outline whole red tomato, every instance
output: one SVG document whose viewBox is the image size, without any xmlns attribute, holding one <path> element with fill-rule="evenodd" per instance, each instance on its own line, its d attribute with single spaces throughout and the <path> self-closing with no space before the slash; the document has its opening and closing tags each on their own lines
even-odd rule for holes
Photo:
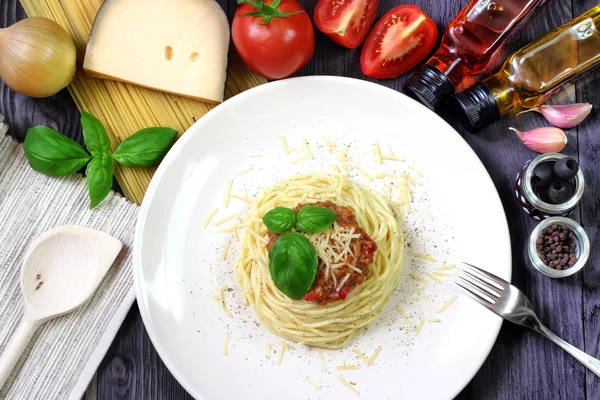
<svg viewBox="0 0 600 400">
<path fill-rule="evenodd" d="M 257 74 L 269 79 L 280 79 L 290 76 L 305 66 L 312 57 L 314 50 L 314 32 L 311 21 L 302 6 L 295 0 L 247 0 L 237 9 L 232 26 L 232 38 L 236 49 L 247 66 Z"/>
</svg>

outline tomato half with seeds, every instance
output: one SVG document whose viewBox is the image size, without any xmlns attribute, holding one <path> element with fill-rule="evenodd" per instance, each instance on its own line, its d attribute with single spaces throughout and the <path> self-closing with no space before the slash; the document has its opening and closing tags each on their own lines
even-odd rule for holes
<svg viewBox="0 0 600 400">
<path fill-rule="evenodd" d="M 360 60 L 363 73 L 368 76 L 376 78 L 393 78 L 413 68 L 431 52 L 436 42 L 438 33 L 436 23 L 418 7 L 413 5 L 401 5 L 390 10 L 379 20 L 367 38 L 363 47 Z"/>
<path fill-rule="evenodd" d="M 348 48 L 356 48 L 363 42 L 369 31 L 374 21 L 378 4 L 378 0 L 319 0 L 316 6 L 314 14 L 314 21 L 319 30 L 326 34 L 336 42 Z"/>
</svg>

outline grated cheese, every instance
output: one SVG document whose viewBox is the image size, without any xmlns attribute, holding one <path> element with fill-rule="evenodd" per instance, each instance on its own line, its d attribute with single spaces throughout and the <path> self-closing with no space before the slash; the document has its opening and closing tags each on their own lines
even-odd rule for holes
<svg viewBox="0 0 600 400">
<path fill-rule="evenodd" d="M 422 177 L 424 176 L 420 171 L 413 167 L 409 167 L 417 176 Z"/>
<path fill-rule="evenodd" d="M 348 175 L 348 168 L 347 161 L 348 159 L 345 153 L 341 150 L 338 153 L 338 158 L 339 160 L 342 164 L 342 170 L 343 174 L 347 179 Z"/>
<path fill-rule="evenodd" d="M 368 358 L 366 362 L 367 365 L 371 366 L 374 360 L 380 352 L 382 349 L 381 345 L 380 347 L 379 345 L 378 347 Z"/>
<path fill-rule="evenodd" d="M 409 275 L 409 276 L 418 281 L 423 282 L 424 280 L 413 272 L 412 271 Z"/>
<path fill-rule="evenodd" d="M 350 276 L 350 273 L 347 273 L 340 283 L 338 285 L 336 288 L 336 291 L 339 292 L 343 286 L 348 280 Z"/>
<path fill-rule="evenodd" d="M 227 186 L 225 196 L 223 203 L 223 204 L 226 208 L 228 206 L 230 201 L 231 191 L 233 183 L 233 180 L 229 180 L 227 184 Z"/>
<path fill-rule="evenodd" d="M 314 387 L 315 387 L 315 389 L 319 391 L 321 390 L 321 386 L 320 386 L 315 383 L 307 376 L 305 379 L 306 381 Z"/>
<path fill-rule="evenodd" d="M 409 252 L 409 255 L 422 259 L 426 261 L 432 262 L 436 262 L 436 259 L 427 255 L 421 253 L 413 252 Z"/>
<path fill-rule="evenodd" d="M 287 347 L 285 346 L 283 342 L 280 342 L 280 351 L 279 356 L 277 361 L 277 365 L 281 365 L 281 363 L 283 359 L 284 354 Z"/>
<path fill-rule="evenodd" d="M 287 156 L 290 152 L 290 150 L 287 142 L 284 136 L 279 136 L 284 152 Z"/>
<path fill-rule="evenodd" d="M 318 351 L 318 355 L 321 361 L 321 369 L 324 373 L 326 370 L 324 356 L 323 357 L 322 349 L 320 348 L 318 348 L 317 353 Z"/>
<path fill-rule="evenodd" d="M 360 395 L 359 391 L 355 388 L 347 381 L 340 375 L 339 378 L 342 383 L 351 390 L 354 394 L 359 395 Z"/>
<path fill-rule="evenodd" d="M 452 276 L 452 274 L 444 272 L 435 271 L 434 270 L 433 275 L 438 276 L 444 277 L 448 277 Z"/>
<path fill-rule="evenodd" d="M 203 223 L 203 228 L 205 228 L 207 227 L 214 216 L 218 211 L 218 208 L 213 208 L 209 213 L 205 219 Z"/>
<path fill-rule="evenodd" d="M 335 369 L 342 370 L 357 370 L 360 368 L 356 365 L 340 365 L 335 367 L 337 368 Z"/>
<path fill-rule="evenodd" d="M 441 280 L 432 274 L 428 272 L 423 273 L 433 281 L 438 284 L 441 284 L 442 282 Z"/>
<path fill-rule="evenodd" d="M 438 318 L 429 318 L 429 320 L 427 321 L 437 323 L 441 322 L 442 321 Z"/>
<path fill-rule="evenodd" d="M 376 172 L 375 177 L 378 179 L 392 178 L 395 179 L 396 177 L 395 175 L 387 173 Z"/>
<path fill-rule="evenodd" d="M 437 312 L 438 313 L 442 313 L 455 301 L 456 297 L 456 295 L 454 295 L 448 299 L 444 304 Z"/>
<path fill-rule="evenodd" d="M 360 357 L 366 362 L 368 359 L 368 357 L 357 348 L 354 348 L 353 351 L 356 354 Z"/>
<path fill-rule="evenodd" d="M 422 291 L 419 291 L 418 293 L 421 298 L 425 299 L 425 300 L 429 298 L 427 294 Z"/>
<path fill-rule="evenodd" d="M 455 264 L 448 264 L 436 268 L 437 271 L 444 271 L 454 269 L 456 267 Z"/>
<path fill-rule="evenodd" d="M 379 144 L 379 141 L 375 141 L 374 148 L 375 159 L 377 164 L 382 164 L 382 155 Z"/>
<path fill-rule="evenodd" d="M 398 304 L 396 307 L 397 310 L 400 314 L 404 321 L 407 325 L 411 326 L 413 325 L 411 321 L 408 318 L 401 307 Z"/>
<path fill-rule="evenodd" d="M 373 177 L 372 177 L 366 172 L 361 168 L 360 167 L 359 165 L 355 164 L 354 163 L 354 168 L 366 179 L 369 181 L 373 181 Z"/>
<path fill-rule="evenodd" d="M 416 185 L 417 182 L 416 181 L 414 178 L 406 173 L 403 173 L 403 178 L 409 183 L 413 185 Z"/>
<path fill-rule="evenodd" d="M 392 188 L 391 185 L 386 183 L 386 196 L 388 201 L 391 201 Z"/>
<path fill-rule="evenodd" d="M 251 171 L 251 168 L 247 168 L 243 170 L 238 172 L 236 175 L 239 176 L 241 176 Z"/>
<path fill-rule="evenodd" d="M 226 260 L 231 243 L 231 238 L 226 244 L 222 253 L 221 258 L 222 260 Z"/>
<path fill-rule="evenodd" d="M 233 316 L 226 306 L 224 302 L 223 293 L 227 288 L 226 284 L 225 286 L 220 287 L 216 296 L 213 296 L 213 298 L 220 306 L 226 315 L 230 318 L 234 317 Z"/>
<path fill-rule="evenodd" d="M 331 165 L 331 166 L 334 171 L 338 174 L 341 174 L 341 172 L 338 166 L 334 164 Z"/>
<path fill-rule="evenodd" d="M 271 348 L 271 344 L 267 342 L 266 345 L 266 359 L 271 359 L 271 352 L 272 352 Z"/>
<path fill-rule="evenodd" d="M 251 205 L 253 204 L 252 200 L 246 195 L 244 196 L 236 194 L 231 194 L 231 197 L 236 199 L 241 200 Z"/>
<path fill-rule="evenodd" d="M 303 136 L 302 138 L 302 147 L 305 154 L 309 159 L 314 160 L 314 156 L 308 145 L 308 144 L 305 138 Z"/>
<path fill-rule="evenodd" d="M 300 157 L 290 162 L 291 165 L 293 165 L 306 159 L 305 155 Z"/>
<path fill-rule="evenodd" d="M 235 214 L 228 216 L 214 222 L 213 225 L 215 226 L 219 226 L 238 216 L 238 214 Z"/>
<path fill-rule="evenodd" d="M 222 349 L 222 355 L 228 356 L 228 346 L 230 338 L 230 334 L 228 332 L 225 337 L 224 343 Z"/>
<path fill-rule="evenodd" d="M 425 320 L 423 319 L 421 319 L 417 326 L 415 328 L 415 332 L 414 336 L 418 336 L 424 324 Z"/>
</svg>

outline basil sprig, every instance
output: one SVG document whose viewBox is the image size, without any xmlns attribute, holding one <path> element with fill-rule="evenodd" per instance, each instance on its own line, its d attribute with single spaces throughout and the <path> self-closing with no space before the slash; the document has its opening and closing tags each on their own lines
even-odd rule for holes
<svg viewBox="0 0 600 400">
<path fill-rule="evenodd" d="M 278 238 L 269 253 L 269 263 L 270 273 L 274 283 L 277 288 L 286 295 L 293 299 L 299 300 L 309 291 L 313 284 L 316 276 L 318 261 L 316 251 L 311 243 L 304 235 L 297 233 L 288 233 Z"/>
<path fill-rule="evenodd" d="M 81 145 L 52 129 L 44 126 L 37 126 L 29 129 L 23 144 L 25 154 L 32 169 L 41 173 L 52 176 L 63 176 L 71 174 L 82 168 L 90 161 L 91 157 L 83 148 Z"/>
<path fill-rule="evenodd" d="M 304 205 L 298 213 L 296 227 L 300 230 L 307 233 L 318 233 L 328 228 L 337 220 L 338 216 L 334 211 L 328 208 L 311 205 Z"/>
<path fill-rule="evenodd" d="M 152 127 L 143 129 L 126 139 L 120 144 L 112 155 L 112 158 L 122 165 L 134 168 L 147 168 L 153 166 L 156 162 L 164 157 L 174 142 L 177 136 L 177 131 L 173 129 L 167 128 Z"/>
<path fill-rule="evenodd" d="M 263 218 L 263 222 L 266 226 L 270 232 L 277 234 L 284 233 L 289 231 L 293 229 L 296 224 L 296 212 L 290 208 L 282 207 L 276 207 L 265 214 Z"/>
<path fill-rule="evenodd" d="M 178 132 L 170 128 L 163 128 L 159 127 L 143 129 L 122 142 L 115 152 L 111 154 L 111 147 L 109 138 L 104 127 L 100 121 L 87 112 L 81 112 L 81 119 L 84 140 L 89 153 L 79 144 L 50 128 L 43 126 L 36 126 L 29 129 L 24 142 L 24 151 L 31 167 L 37 171 L 52 176 L 64 176 L 75 172 L 87 165 L 86 169 L 87 183 L 90 199 L 90 208 L 95 208 L 105 199 L 112 187 L 114 170 L 114 161 L 129 167 L 150 167 L 162 159 L 173 143 Z"/>
<path fill-rule="evenodd" d="M 295 232 L 282 235 L 278 238 L 269 252 L 269 266 L 272 279 L 276 287 L 289 297 L 297 300 L 302 298 L 309 291 L 313 284 L 317 273 L 318 260 L 315 248 L 305 236 Z M 304 205 L 297 214 L 293 209 L 282 207 L 277 207 L 264 214 L 263 222 L 271 233 L 279 234 L 287 232 L 295 228 L 307 233 L 315 233 L 323 231 L 333 224 L 338 218 L 337 214 L 329 208 L 310 205 Z"/>
</svg>

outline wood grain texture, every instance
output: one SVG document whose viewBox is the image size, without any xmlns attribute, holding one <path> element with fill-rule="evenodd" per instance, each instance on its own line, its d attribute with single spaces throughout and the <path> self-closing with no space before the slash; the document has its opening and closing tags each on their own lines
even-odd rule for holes
<svg viewBox="0 0 600 400">
<path fill-rule="evenodd" d="M 510 229 L 513 253 L 513 283 L 530 298 L 543 321 L 564 339 L 596 356 L 600 356 L 600 272 L 595 266 L 600 264 L 598 229 L 600 222 L 600 111 L 599 77 L 587 79 L 561 94 L 558 100 L 565 103 L 576 101 L 593 103 L 595 110 L 580 127 L 568 131 L 569 143 L 564 153 L 578 158 L 585 173 L 587 187 L 582 203 L 572 217 L 582 222 L 592 241 L 592 257 L 582 273 L 563 280 L 553 280 L 531 270 L 523 261 L 523 244 L 536 223 L 522 212 L 513 194 L 513 185 L 516 172 L 534 154 L 521 145 L 518 138 L 507 129 L 510 125 L 522 130 L 549 125 L 542 117 L 532 113 L 516 118 L 505 118 L 478 135 L 469 135 L 449 118 L 451 124 L 461 133 L 483 162 L 491 176 L 502 200 Z M 461 399 L 600 399 L 600 380 L 560 349 L 545 339 L 520 327 L 505 323 L 489 356 L 474 379 L 457 398 Z M 138 310 L 134 307 L 98 371 L 97 392 L 98 400 L 121 399 L 186 399 L 190 398 L 170 374 L 158 357 L 145 332 Z M 17 94 L 0 84 L 0 109 L 11 125 L 11 134 L 21 139 L 29 125 L 43 123 L 55 127 L 71 137 L 81 140 L 77 110 L 66 92 L 47 100 L 32 100 Z M 317 30 L 315 57 L 298 75 L 338 75 L 370 80 L 399 90 L 406 76 L 382 82 L 362 76 L 359 64 L 360 49 L 349 50 L 337 45 Z M 525 30 L 506 47 L 504 55 L 531 41 L 596 4 L 597 0 L 552 1 L 547 3 Z M 413 0 L 408 2 L 417 4 L 435 20 L 441 32 L 465 4 L 467 0 Z M 15 0 L 0 0 L 0 28 L 25 16 Z M 400 0 L 380 0 L 378 18 L 395 5 L 401 4 Z M 231 21 L 236 6 L 234 0 L 219 0 Z M 300 0 L 311 16 L 317 0 Z M 502 60 L 500 56 L 485 73 L 497 70 Z"/>
</svg>

